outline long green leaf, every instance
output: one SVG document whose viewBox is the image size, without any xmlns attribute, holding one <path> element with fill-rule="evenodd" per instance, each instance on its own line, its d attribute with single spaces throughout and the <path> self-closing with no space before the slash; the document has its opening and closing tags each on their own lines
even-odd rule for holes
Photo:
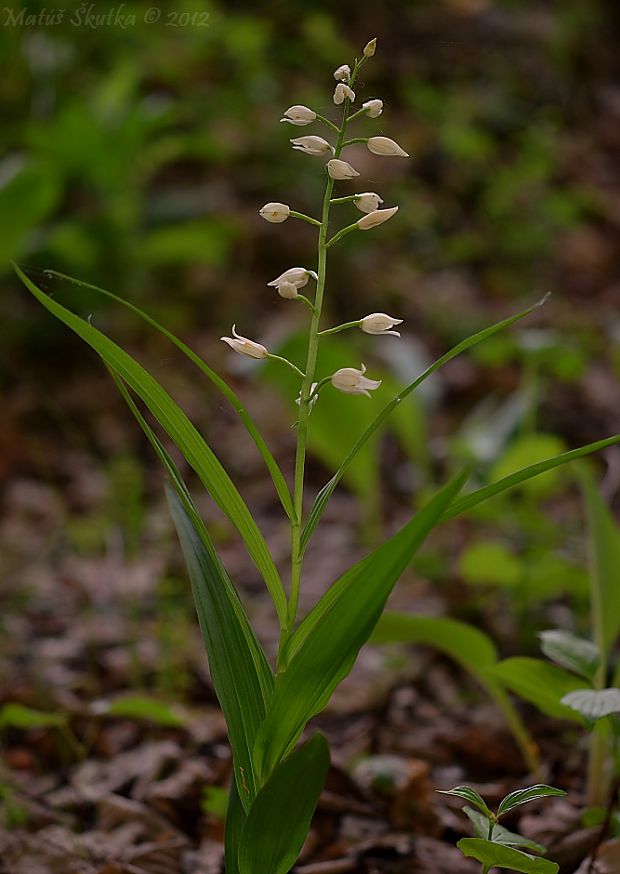
<svg viewBox="0 0 620 874">
<path fill-rule="evenodd" d="M 371 634 L 384 608 L 387 598 L 418 548 L 464 483 L 467 474 L 461 474 L 444 488 L 404 527 L 367 557 L 346 572 L 319 601 L 299 626 L 285 651 L 286 667 L 277 677 L 273 701 L 268 715 L 260 730 L 256 747 L 257 770 L 264 776 L 268 775 L 299 737 L 309 719 L 324 707 L 338 684 L 350 672 L 359 651 Z"/>
<path fill-rule="evenodd" d="M 591 589 L 591 605 L 595 639 L 600 649 L 600 662 L 597 680 L 601 686 L 605 681 L 605 674 L 610 652 L 616 642 L 620 629 L 620 531 L 609 509 L 602 499 L 591 477 L 582 469 L 580 477 L 586 501 L 590 537 Z"/>
<path fill-rule="evenodd" d="M 499 322 L 461 341 L 427 368 L 419 377 L 401 391 L 388 403 L 358 440 L 333 476 L 318 493 L 302 533 L 301 545 L 305 548 L 325 509 L 330 498 L 348 467 L 363 446 L 398 405 L 412 392 L 437 370 L 457 356 L 527 316 L 544 304 L 548 295 L 533 306 L 513 316 Z"/>
<path fill-rule="evenodd" d="M 272 597 L 281 623 L 286 623 L 286 598 L 281 580 L 264 538 L 236 487 L 209 446 L 186 415 L 153 377 L 127 353 L 102 333 L 45 294 L 16 266 L 16 272 L 33 296 L 54 315 L 63 322 L 95 350 L 109 367 L 113 370 L 134 390 L 181 451 L 190 465 L 196 472 L 216 503 L 238 530 Z"/>
<path fill-rule="evenodd" d="M 323 735 L 315 734 L 310 740 L 277 766 L 267 782 L 260 791 L 248 814 L 242 834 L 238 858 L 240 874 L 287 874 L 295 863 L 308 833 L 311 819 L 326 779 L 329 766 L 329 750 Z"/>
<path fill-rule="evenodd" d="M 559 867 L 556 863 L 548 860 L 531 856 L 513 848 L 479 838 L 464 838 L 457 842 L 457 846 L 466 857 L 474 858 L 484 866 L 508 869 L 526 874 L 557 874 Z"/>
<path fill-rule="evenodd" d="M 253 765 L 252 751 L 258 731 L 268 712 L 273 677 L 264 653 L 255 637 L 236 592 L 204 528 L 198 529 L 176 492 L 168 488 L 168 499 L 187 565 L 203 640 L 207 651 L 212 681 L 226 720 L 235 763 L 235 775 L 241 801 L 247 810 L 259 791 L 259 781 Z"/>
<path fill-rule="evenodd" d="M 498 806 L 497 813 L 498 818 L 502 816 L 517 807 L 535 800 L 550 796 L 563 797 L 567 794 L 564 790 L 558 789 L 545 784 L 537 784 L 526 788 L 515 790 L 504 797 Z"/>
<path fill-rule="evenodd" d="M 489 674 L 513 692 L 533 704 L 544 713 L 550 716 L 576 721 L 583 724 L 583 720 L 568 707 L 560 703 L 563 696 L 570 692 L 583 687 L 583 680 L 554 665 L 542 660 L 528 657 L 514 657 L 505 660 L 488 669 Z"/>
<path fill-rule="evenodd" d="M 274 677 L 263 650 L 256 638 L 235 590 L 217 554 L 189 492 L 173 460 L 138 408 L 122 380 L 112 370 L 112 375 L 119 390 L 154 449 L 168 474 L 174 491 L 168 488 L 168 497 L 186 557 L 195 604 L 215 690 L 226 718 L 235 764 L 235 776 L 244 803 L 248 808 L 258 789 L 251 756 L 257 729 L 264 717 L 273 693 Z"/>
<path fill-rule="evenodd" d="M 497 650 L 490 637 L 471 625 L 445 617 L 435 617 L 398 613 L 386 613 L 381 616 L 370 641 L 375 644 L 396 643 L 410 643 L 428 645 L 445 653 L 471 674 L 493 700 L 502 713 L 530 771 L 537 772 L 539 765 L 537 749 L 518 712 L 501 684 L 487 671 L 497 663 Z"/>
<path fill-rule="evenodd" d="M 239 398 L 222 377 L 215 371 L 192 349 L 164 326 L 136 305 L 105 289 L 53 270 L 46 270 L 46 275 L 60 278 L 103 295 L 119 303 L 137 315 L 171 341 L 195 366 L 199 368 L 228 400 L 235 410 L 258 449 L 272 478 L 278 496 L 289 519 L 293 519 L 295 514 L 290 493 L 283 474 L 260 432 Z"/>
<path fill-rule="evenodd" d="M 236 780 L 232 779 L 226 814 L 225 833 L 225 868 L 226 874 L 240 874 L 238 860 L 242 834 L 246 819 L 246 813 L 239 797 Z"/>
<path fill-rule="evenodd" d="M 620 434 L 618 434 L 558 455 L 523 469 L 468 494 L 453 503 L 446 511 L 444 519 L 451 519 L 471 509 L 481 503 L 495 496 L 549 470 L 611 446 L 620 442 Z"/>
</svg>

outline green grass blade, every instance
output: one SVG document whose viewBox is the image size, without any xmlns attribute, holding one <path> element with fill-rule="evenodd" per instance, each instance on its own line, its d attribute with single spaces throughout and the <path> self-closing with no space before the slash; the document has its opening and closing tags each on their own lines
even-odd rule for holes
<svg viewBox="0 0 620 874">
<path fill-rule="evenodd" d="M 225 831 L 225 868 L 226 874 L 240 874 L 238 860 L 242 832 L 246 821 L 246 813 L 239 797 L 236 781 L 232 779 L 226 814 Z"/>
<path fill-rule="evenodd" d="M 462 474 L 443 489 L 395 535 L 343 575 L 319 601 L 298 627 L 285 650 L 286 668 L 277 676 L 274 695 L 268 716 L 258 734 L 256 752 L 257 770 L 264 776 L 268 775 L 297 740 L 309 719 L 323 709 L 337 685 L 350 671 L 361 648 L 370 636 L 384 608 L 387 598 L 418 548 L 464 483 L 467 474 Z"/>
<path fill-rule="evenodd" d="M 437 370 L 457 356 L 527 316 L 544 304 L 548 295 L 533 306 L 513 316 L 499 322 L 463 340 L 429 366 L 420 376 L 400 392 L 388 403 L 358 440 L 333 476 L 318 493 L 302 533 L 301 548 L 305 548 L 325 509 L 330 498 L 348 467 L 360 450 L 385 420 L 403 400 Z"/>
<path fill-rule="evenodd" d="M 124 350 L 95 328 L 55 301 L 38 288 L 17 266 L 16 272 L 33 296 L 56 317 L 71 329 L 98 353 L 109 368 L 113 370 L 134 390 L 178 447 L 190 465 L 196 472 L 216 503 L 238 530 L 254 563 L 260 572 L 271 595 L 281 624 L 286 624 L 287 605 L 283 585 L 264 538 L 236 487 L 211 449 L 186 415 L 156 380 Z"/>
<path fill-rule="evenodd" d="M 311 819 L 326 779 L 329 766 L 329 752 L 327 744 L 322 735 L 316 733 L 310 740 L 277 766 L 250 809 L 243 829 L 238 857 L 240 874 L 287 874 L 295 863 L 308 833 Z"/>
<path fill-rule="evenodd" d="M 258 429 L 239 398 L 222 377 L 215 371 L 190 347 L 151 316 L 134 304 L 111 292 L 98 286 L 82 281 L 57 271 L 47 270 L 45 274 L 60 278 L 103 295 L 121 304 L 158 331 L 174 344 L 218 389 L 227 399 L 235 410 L 258 449 L 270 474 L 283 507 L 290 520 L 294 519 L 294 511 L 291 495 L 281 470 Z"/>
<path fill-rule="evenodd" d="M 534 477 L 554 468 L 609 447 L 620 442 L 620 434 L 618 434 L 558 455 L 523 469 L 468 494 L 454 502 L 446 511 L 444 518 L 445 520 L 453 518 L 487 500 Z"/>
<path fill-rule="evenodd" d="M 168 499 L 187 565 L 202 635 L 208 655 L 211 678 L 226 720 L 235 764 L 235 775 L 241 801 L 247 811 L 256 796 L 260 785 L 253 764 L 252 751 L 259 728 L 266 716 L 270 703 L 265 686 L 273 684 L 273 677 L 263 651 L 255 637 L 233 586 L 203 528 L 197 528 L 194 520 L 186 510 L 183 501 L 172 488 L 168 488 Z"/>
</svg>

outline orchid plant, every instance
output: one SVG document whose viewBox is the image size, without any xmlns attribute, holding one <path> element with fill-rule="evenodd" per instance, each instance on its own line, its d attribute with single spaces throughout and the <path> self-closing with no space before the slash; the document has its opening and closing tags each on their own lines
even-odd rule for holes
<svg viewBox="0 0 620 874">
<path fill-rule="evenodd" d="M 325 160 L 325 189 L 320 216 L 312 217 L 274 200 L 260 208 L 261 217 L 276 225 L 293 218 L 309 223 L 317 232 L 317 259 L 312 268 L 291 267 L 267 284 L 285 300 L 300 301 L 310 312 L 305 366 L 272 354 L 266 346 L 237 332 L 222 339 L 234 352 L 258 360 L 273 359 L 294 371 L 300 382 L 296 420 L 296 454 L 292 488 L 244 405 L 226 381 L 190 347 L 138 307 L 111 292 L 49 270 L 45 278 L 59 277 L 119 302 L 169 339 L 231 403 L 262 457 L 290 526 L 290 578 L 286 587 L 268 545 L 247 504 L 209 444 L 172 397 L 144 367 L 97 328 L 59 303 L 16 267 L 18 275 L 35 298 L 99 354 L 168 474 L 167 495 L 187 565 L 214 688 L 225 716 L 232 753 L 232 775 L 226 823 L 225 850 L 227 874 L 286 874 L 299 856 L 329 768 L 329 751 L 324 737 L 317 731 L 298 747 L 309 721 L 324 708 L 338 685 L 348 673 L 379 620 L 392 589 L 429 532 L 437 525 L 540 473 L 620 441 L 620 434 L 551 458 L 458 496 L 469 476 L 465 471 L 454 477 L 397 532 L 338 578 L 299 623 L 298 615 L 304 555 L 329 500 L 352 460 L 395 408 L 428 377 L 451 359 L 530 314 L 540 303 L 460 341 L 390 400 L 367 428 L 307 510 L 304 500 L 307 441 L 313 407 L 326 389 L 359 396 L 380 390 L 381 381 L 366 375 L 365 365 L 344 367 L 331 374 L 317 374 L 317 349 L 334 333 L 356 328 L 370 335 L 397 335 L 402 320 L 379 311 L 333 327 L 321 327 L 326 288 L 328 252 L 347 234 L 379 227 L 397 213 L 398 206 L 383 208 L 379 193 L 365 192 L 333 196 L 335 185 L 359 178 L 359 172 L 341 156 L 350 145 L 363 143 L 373 155 L 404 158 L 409 156 L 397 142 L 384 136 L 346 136 L 350 124 L 380 117 L 384 105 L 378 97 L 367 100 L 355 111 L 357 76 L 377 48 L 373 38 L 353 65 L 342 64 L 335 72 L 334 104 L 342 110 L 336 122 L 303 105 L 290 106 L 281 121 L 292 126 L 322 125 L 335 142 L 314 135 L 291 138 L 294 150 Z M 279 648 L 271 660 L 257 639 L 239 597 L 180 472 L 160 436 L 162 431 L 176 446 L 220 510 L 236 528 L 273 601 L 279 628 Z M 332 206 L 356 208 L 363 215 L 332 233 L 330 227 Z M 315 295 L 302 294 L 312 280 Z"/>
</svg>

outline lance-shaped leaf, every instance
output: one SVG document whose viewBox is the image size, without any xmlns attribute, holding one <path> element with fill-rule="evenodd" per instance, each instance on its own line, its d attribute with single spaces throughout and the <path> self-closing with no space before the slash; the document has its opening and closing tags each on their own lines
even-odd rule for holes
<svg viewBox="0 0 620 874">
<path fill-rule="evenodd" d="M 294 518 L 294 510 L 289 490 L 281 470 L 258 429 L 240 399 L 223 378 L 212 368 L 192 349 L 164 326 L 140 308 L 116 294 L 100 287 L 80 280 L 57 271 L 45 270 L 46 275 L 63 279 L 81 287 L 94 291 L 119 303 L 137 315 L 173 343 L 218 389 L 228 400 L 235 410 L 261 455 L 269 472 L 284 509 L 290 519 Z"/>
<path fill-rule="evenodd" d="M 450 790 L 437 790 L 439 794 L 457 797 L 468 802 L 476 807 L 480 813 L 484 815 L 488 823 L 494 821 L 495 815 L 486 804 L 486 803 L 479 793 L 470 787 L 463 785 L 457 786 Z"/>
<path fill-rule="evenodd" d="M 544 846 L 522 835 L 510 831 L 498 823 L 494 823 L 492 830 L 492 842 L 508 846 L 510 846 L 543 854 L 546 851 Z M 471 808 L 466 805 L 463 807 L 463 811 L 472 823 L 476 836 L 488 841 L 489 830 L 490 826 L 489 819 L 477 810 Z"/>
<path fill-rule="evenodd" d="M 330 498 L 348 467 L 362 448 L 391 413 L 401 404 L 403 400 L 437 370 L 457 356 L 522 319 L 544 304 L 548 295 L 533 306 L 519 313 L 468 337 L 456 345 L 432 364 L 410 384 L 397 394 L 384 408 L 357 441 L 334 475 L 318 493 L 302 533 L 301 545 L 305 548 L 325 509 Z"/>
<path fill-rule="evenodd" d="M 234 778 L 232 779 L 226 814 L 225 833 L 225 868 L 226 874 L 240 874 L 239 867 L 239 850 L 241 846 L 241 838 L 247 815 L 240 800 L 236 782 Z"/>
<path fill-rule="evenodd" d="M 384 608 L 387 598 L 414 554 L 465 481 L 467 474 L 461 474 L 440 492 L 401 530 L 367 557 L 346 572 L 319 601 L 297 629 L 284 653 L 286 667 L 277 677 L 272 706 L 257 738 L 256 757 L 257 769 L 265 778 L 297 740 L 309 719 L 324 707 L 338 684 L 350 671 L 360 649 L 368 639 Z"/>
<path fill-rule="evenodd" d="M 589 720 L 597 720 L 610 715 L 620 713 L 620 688 L 607 688 L 598 690 L 582 689 L 569 693 L 562 698 L 562 703 L 579 713 Z"/>
<path fill-rule="evenodd" d="M 592 641 L 577 637 L 569 632 L 558 629 L 551 629 L 540 633 L 541 645 L 542 652 L 553 661 L 592 682 L 596 676 L 600 662 L 600 653 L 598 647 Z"/>
<path fill-rule="evenodd" d="M 446 512 L 445 519 L 451 519 L 471 509 L 481 503 L 536 476 L 585 456 L 602 450 L 616 444 L 620 443 L 620 434 L 582 446 L 572 451 L 565 452 L 527 467 L 470 493 L 455 501 Z"/>
<path fill-rule="evenodd" d="M 583 680 L 556 666 L 539 659 L 524 657 L 514 657 L 502 661 L 488 669 L 489 674 L 494 677 L 506 687 L 521 697 L 535 705 L 544 713 L 553 717 L 571 720 L 583 723 L 577 713 L 561 703 L 562 696 L 583 686 Z"/>
<path fill-rule="evenodd" d="M 183 454 L 189 464 L 193 468 L 216 503 L 238 530 L 272 597 L 281 623 L 286 623 L 286 598 L 281 580 L 264 538 L 236 487 L 209 446 L 186 415 L 156 380 L 124 350 L 91 325 L 55 301 L 38 288 L 17 266 L 17 273 L 28 289 L 49 311 L 70 328 L 97 352 L 109 368 L 116 372 L 137 394 Z"/>
<path fill-rule="evenodd" d="M 486 869 L 495 867 L 508 869 L 526 874 L 557 874 L 559 867 L 556 863 L 540 858 L 536 858 L 513 848 L 479 838 L 463 838 L 456 845 L 466 857 L 474 858 L 482 864 Z"/>
<path fill-rule="evenodd" d="M 308 833 L 312 816 L 326 779 L 329 766 L 329 750 L 323 735 L 315 734 L 311 739 L 278 765 L 260 791 L 249 812 L 242 832 L 238 856 L 238 866 L 240 874 L 287 874 L 295 863 Z"/>
<path fill-rule="evenodd" d="M 515 808 L 522 805 L 545 797 L 556 796 L 561 797 L 566 796 L 567 792 L 555 788 L 545 784 L 537 784 L 532 786 L 514 791 L 505 796 L 500 803 L 497 810 L 497 814 L 498 818 L 504 815 Z"/>
</svg>

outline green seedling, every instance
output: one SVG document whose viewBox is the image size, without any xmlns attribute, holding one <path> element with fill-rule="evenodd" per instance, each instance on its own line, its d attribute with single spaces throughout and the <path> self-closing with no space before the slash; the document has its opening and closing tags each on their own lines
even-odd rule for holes
<svg viewBox="0 0 620 874">
<path fill-rule="evenodd" d="M 476 837 L 462 839 L 456 844 L 463 854 L 480 862 L 482 874 L 487 874 L 493 868 L 506 868 L 526 874 L 555 874 L 560 869 L 557 864 L 526 852 L 528 850 L 540 854 L 545 854 L 545 847 L 521 835 L 510 831 L 500 824 L 500 819 L 518 807 L 532 801 L 551 796 L 565 796 L 566 792 L 544 784 L 537 784 L 526 788 L 513 791 L 503 798 L 496 811 L 491 810 L 480 795 L 470 787 L 458 786 L 450 790 L 438 790 L 443 794 L 457 797 L 467 802 L 462 809 L 472 824 Z"/>
<path fill-rule="evenodd" d="M 352 331 L 364 342 L 399 342 L 391 336 L 402 320 L 384 313 L 372 313 L 339 325 L 323 327 L 328 259 L 345 238 L 363 240 L 396 214 L 397 207 L 381 208 L 382 198 L 373 191 L 334 196 L 335 185 L 358 177 L 358 171 L 341 156 L 352 145 L 364 144 L 373 156 L 402 160 L 409 156 L 393 139 L 377 135 L 347 137 L 348 125 L 375 119 L 384 108 L 377 97 L 362 103 L 354 90 L 359 72 L 374 54 L 377 40 L 371 40 L 351 66 L 343 64 L 335 72 L 336 86 L 332 101 L 342 110 L 337 122 L 307 107 L 296 105 L 285 111 L 283 118 L 295 127 L 316 124 L 331 141 L 319 136 L 295 136 L 290 139 L 295 150 L 326 162 L 321 168 L 325 184 L 322 205 L 315 218 L 276 201 L 263 205 L 259 215 L 274 226 L 290 220 L 303 221 L 316 235 L 316 259 L 311 268 L 290 267 L 269 284 L 286 306 L 297 306 L 308 317 L 304 359 L 292 360 L 237 332 L 236 327 L 222 340 L 236 353 L 284 368 L 296 378 L 289 402 L 295 454 L 292 488 L 241 399 L 206 361 L 163 325 L 131 303 L 104 289 L 48 271 L 48 279 L 56 276 L 122 304 L 173 343 L 232 405 L 262 458 L 290 529 L 290 568 L 286 585 L 265 537 L 243 497 L 207 440 L 153 375 L 101 331 L 42 290 L 18 267 L 16 271 L 31 295 L 98 353 L 160 460 L 168 477 L 167 496 L 187 567 L 214 688 L 227 723 L 233 770 L 227 809 L 225 843 L 227 874 L 286 874 L 297 860 L 329 768 L 329 749 L 323 736 L 317 732 L 298 745 L 307 725 L 324 708 L 338 685 L 349 674 L 362 646 L 368 641 L 398 580 L 432 529 L 491 498 L 581 457 L 620 442 L 620 434 L 528 464 L 459 497 L 469 476 L 467 469 L 455 476 L 420 508 L 404 526 L 334 581 L 300 622 L 299 608 L 305 553 L 333 493 L 378 429 L 425 380 L 450 360 L 531 314 L 540 303 L 462 339 L 389 400 L 364 428 L 308 509 L 305 499 L 306 463 L 315 407 L 332 391 L 339 402 L 336 415 L 346 417 L 350 408 L 383 391 L 380 380 L 370 377 L 362 364 L 323 371 L 318 350 L 337 333 Z M 177 448 L 215 504 L 238 533 L 272 600 L 279 633 L 277 652 L 268 654 L 259 642 L 241 600 L 183 478 L 164 442 L 166 438 Z M 352 210 L 352 221 L 334 230 L 330 225 L 333 209 Z"/>
</svg>

